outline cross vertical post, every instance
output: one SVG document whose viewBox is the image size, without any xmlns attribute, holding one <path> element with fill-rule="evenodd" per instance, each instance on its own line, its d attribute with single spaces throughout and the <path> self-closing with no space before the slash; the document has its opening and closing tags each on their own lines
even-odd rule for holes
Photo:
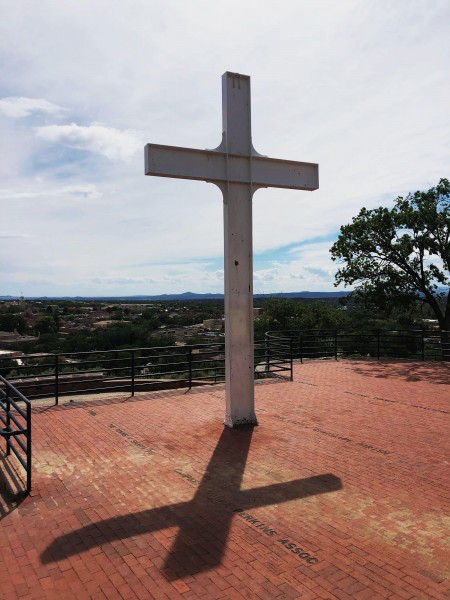
<svg viewBox="0 0 450 600">
<path fill-rule="evenodd" d="M 145 175 L 202 180 L 216 184 L 222 190 L 224 207 L 225 334 L 226 425 L 233 427 L 257 423 L 254 405 L 253 288 L 252 227 L 252 198 L 255 191 L 263 187 L 272 187 L 307 190 L 311 191 L 318 188 L 318 164 L 274 159 L 258 154 L 252 146 L 251 126 L 250 76 L 227 72 L 222 77 L 222 109 L 223 131 L 221 144 L 213 150 L 200 150 L 153 144 L 147 144 L 145 148 Z"/>
<path fill-rule="evenodd" d="M 248 158 L 248 180 L 242 183 L 228 182 L 222 187 L 224 207 L 224 242 L 225 316 L 225 359 L 226 401 L 225 424 L 231 427 L 248 424 L 257 424 L 254 406 L 254 346 L 253 323 L 253 269 L 252 246 L 252 199 L 251 162 Z M 227 156 L 236 155 L 250 157 L 253 151 L 251 133 L 250 77 L 226 73 L 222 76 L 223 110 L 223 149 Z"/>
</svg>

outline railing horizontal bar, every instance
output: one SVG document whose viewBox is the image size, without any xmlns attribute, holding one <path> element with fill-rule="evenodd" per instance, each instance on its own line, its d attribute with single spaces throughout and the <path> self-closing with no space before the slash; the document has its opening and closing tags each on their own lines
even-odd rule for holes
<svg viewBox="0 0 450 600">
<path fill-rule="evenodd" d="M 197 375 L 202 373 L 205 374 L 205 377 L 214 377 L 214 372 L 215 374 L 216 370 L 210 370 L 210 372 L 206 372 L 202 369 L 198 369 L 196 370 L 192 370 L 192 375 L 196 377 L 197 379 L 201 376 Z"/>
<path fill-rule="evenodd" d="M 286 363 L 286 361 L 285 360 L 281 361 L 275 361 L 271 360 L 270 363 L 270 367 L 276 367 L 282 365 L 284 366 Z"/>
<path fill-rule="evenodd" d="M 9 414 L 10 418 L 19 430 L 21 431 L 25 428 L 23 426 L 24 424 L 22 423 L 17 419 L 15 414 L 11 411 L 9 411 Z M 25 416 L 21 415 L 22 417 L 25 421 L 26 423 L 26 414 Z"/>
<path fill-rule="evenodd" d="M 16 403 L 11 397 L 10 399 L 11 405 L 12 405 L 20 417 L 21 417 L 26 420 L 27 418 L 27 416 L 26 411 L 25 411 L 19 406 Z M 13 414 L 12 412 L 11 415 Z"/>
<path fill-rule="evenodd" d="M 0 429 L 0 436 L 2 437 L 9 438 L 13 437 L 14 438 L 20 435 L 25 435 L 28 433 L 28 429 L 23 429 L 7 431 L 6 428 L 4 429 Z"/>
<path fill-rule="evenodd" d="M 213 364 L 223 362 L 222 360 L 212 359 L 204 359 L 202 360 L 193 360 L 192 362 L 193 366 L 195 364 Z"/>
<path fill-rule="evenodd" d="M 156 381 L 140 382 L 135 384 L 135 388 L 138 390 L 140 389 L 149 390 L 149 388 L 152 388 L 156 386 L 161 386 L 163 380 L 159 380 L 161 381 Z M 188 379 L 181 379 L 179 380 L 172 380 L 174 384 L 175 383 L 178 384 L 183 383 L 187 388 L 188 386 Z M 161 389 L 160 387 L 157 389 Z"/>
<path fill-rule="evenodd" d="M 171 370 L 161 371 L 150 373 L 148 374 L 150 375 L 155 376 L 162 375 L 160 376 L 174 374 L 185 371 L 188 369 L 181 369 L 177 370 Z"/>
<path fill-rule="evenodd" d="M 14 395 L 18 397 L 17 400 L 20 401 L 25 402 L 26 405 L 28 403 L 28 399 L 23 395 L 22 395 L 20 391 L 10 384 L 9 383 L 9 387 L 12 388 Z M 16 408 L 16 400 L 14 397 L 10 396 L 9 397 L 11 401 L 14 405 Z M 5 382 L 7 381 L 0 375 L 0 385 L 3 379 L 4 383 Z"/>
<path fill-rule="evenodd" d="M 21 449 L 24 453 L 25 455 L 27 452 L 27 446 L 23 443 L 21 438 L 16 436 L 12 438 L 10 438 L 10 443 L 12 448 L 14 447 L 14 443 L 17 443 L 20 447 Z"/>
<path fill-rule="evenodd" d="M 21 409 L 11 397 L 9 399 L 11 404 L 14 408 L 19 414 L 22 418 L 26 419 L 26 412 Z M 3 411 L 7 412 L 7 405 L 2 402 L 2 400 L 0 400 L 0 409 L 5 410 Z"/>
<path fill-rule="evenodd" d="M 24 469 L 27 470 L 27 468 L 26 459 L 19 453 L 15 447 L 11 444 L 11 449 L 14 453 L 16 457 L 19 461 Z"/>
</svg>

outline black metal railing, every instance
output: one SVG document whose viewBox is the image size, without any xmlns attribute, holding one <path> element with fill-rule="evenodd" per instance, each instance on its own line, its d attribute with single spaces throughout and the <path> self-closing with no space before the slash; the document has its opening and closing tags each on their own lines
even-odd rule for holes
<svg viewBox="0 0 450 600">
<path fill-rule="evenodd" d="M 292 354 L 294 359 L 334 358 L 356 358 L 369 357 L 378 359 L 385 358 L 392 358 L 416 360 L 450 360 L 450 332 L 417 330 L 386 330 L 364 331 L 332 330 L 286 330 L 284 331 L 271 331 L 266 333 L 266 339 L 273 344 L 276 340 L 287 345 L 288 341 L 292 344 Z"/>
<path fill-rule="evenodd" d="M 67 395 L 123 391 L 133 395 L 139 391 L 194 386 L 224 382 L 225 375 L 225 343 L 203 344 L 57 354 L 30 354 L 12 358 L 0 358 L 0 375 L 8 379 L 20 393 L 30 399 L 54 397 L 56 405 L 61 397 Z M 396 358 L 418 360 L 441 360 L 450 358 L 450 332 L 414 330 L 392 331 L 385 330 L 369 331 L 327 330 L 268 331 L 264 340 L 255 342 L 255 377 L 277 376 L 292 379 L 292 363 L 294 359 L 299 360 L 318 358 Z"/>
<path fill-rule="evenodd" d="M 190 388 L 204 384 L 211 384 L 223 382 L 225 378 L 225 343 L 220 343 L 190 345 L 56 354 L 27 354 L 14 359 L 0 359 L 0 372 L 30 399 L 54 397 L 57 405 L 61 396 L 79 394 L 91 394 L 116 391 L 128 392 L 132 395 L 139 391 L 148 391 L 154 389 L 185 387 Z M 275 341 L 255 342 L 255 376 L 259 377 L 267 375 L 292 378 L 292 360 L 290 343 Z"/>
<path fill-rule="evenodd" d="M 57 354 L 30 354 L 12 358 L 0 358 L 0 375 L 8 379 L 18 391 L 29 399 L 54 397 L 56 405 L 61 396 L 117 391 L 129 392 L 132 396 L 138 391 L 167 388 L 186 387 L 223 382 L 225 377 L 225 343 L 203 344 Z M 415 330 L 390 331 L 386 330 L 368 331 L 328 330 L 268 331 L 264 340 L 255 342 L 255 377 L 276 376 L 292 379 L 292 363 L 294 359 L 299 360 L 318 358 L 396 358 L 418 360 L 441 360 L 450 358 L 450 332 Z"/>
<path fill-rule="evenodd" d="M 281 337 L 277 338 L 266 335 L 264 356 L 265 361 L 257 366 L 256 371 L 260 370 L 264 376 L 268 375 L 286 377 L 291 381 L 293 380 L 293 343 L 291 338 L 287 338 Z"/>
<path fill-rule="evenodd" d="M 32 470 L 31 409 L 31 404 L 29 400 L 7 380 L 0 375 L 0 437 L 6 439 L 6 457 L 13 453 L 26 472 L 26 490 L 28 494 L 31 490 Z"/>
</svg>

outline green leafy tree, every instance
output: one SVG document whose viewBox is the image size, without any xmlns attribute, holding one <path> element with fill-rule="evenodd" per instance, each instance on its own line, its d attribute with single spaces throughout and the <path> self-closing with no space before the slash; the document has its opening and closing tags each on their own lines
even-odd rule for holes
<svg viewBox="0 0 450 600">
<path fill-rule="evenodd" d="M 144 327 L 149 331 L 156 330 L 160 326 L 160 322 L 157 315 L 154 311 L 150 310 L 145 310 L 142 314 L 137 320 L 137 324 L 141 324 Z"/>
<path fill-rule="evenodd" d="M 263 318 L 262 318 L 261 323 L 267 328 L 283 330 L 294 329 L 296 328 L 299 315 L 301 308 L 300 304 L 291 299 L 279 298 L 272 298 L 267 301 L 264 308 Z"/>
<path fill-rule="evenodd" d="M 348 314 L 340 308 L 334 307 L 329 303 L 324 301 L 319 301 L 311 303 L 306 303 L 287 298 L 273 298 L 264 302 L 264 312 L 262 317 L 255 321 L 254 326 L 256 339 L 263 339 L 265 331 L 272 330 L 280 330 L 341 329 L 349 326 Z"/>
<path fill-rule="evenodd" d="M 6 313 L 0 314 L 0 330 L 10 332 L 16 331 L 21 334 L 25 333 L 27 325 L 25 320 L 22 315 L 13 314 L 8 312 Z"/>
<path fill-rule="evenodd" d="M 417 303 L 429 304 L 443 332 L 450 331 L 450 182 L 446 179 L 441 179 L 438 185 L 426 191 L 419 191 L 397 198 L 393 208 L 380 207 L 371 210 L 363 208 L 350 224 L 341 227 L 339 238 L 331 249 L 332 259 L 344 264 L 336 273 L 336 284 L 357 285 L 355 292 L 379 308 L 389 305 L 408 307 Z M 449 342 L 449 336 L 443 333 L 443 340 Z"/>
<path fill-rule="evenodd" d="M 54 319 L 50 316 L 44 316 L 35 324 L 35 331 L 40 334 L 47 334 L 56 333 L 57 329 L 57 324 Z"/>
<path fill-rule="evenodd" d="M 391 306 L 381 307 L 369 302 L 361 295 L 355 294 L 351 294 L 344 299 L 345 313 L 349 324 L 349 328 L 356 331 L 381 330 L 409 330 L 416 329 L 421 326 L 424 318 L 432 318 L 431 310 L 428 305 L 416 303 L 410 306 Z"/>
</svg>

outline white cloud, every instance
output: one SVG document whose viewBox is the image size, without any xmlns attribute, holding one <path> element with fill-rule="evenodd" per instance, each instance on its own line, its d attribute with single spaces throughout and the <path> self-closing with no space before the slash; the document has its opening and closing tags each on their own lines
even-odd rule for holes
<svg viewBox="0 0 450 600">
<path fill-rule="evenodd" d="M 305 244 L 286 253 L 286 260 L 273 261 L 270 267 L 255 270 L 254 279 L 254 289 L 256 293 L 299 291 L 332 291 L 334 275 L 338 267 L 330 261 L 329 254 L 330 242 L 321 242 L 317 243 Z"/>
<path fill-rule="evenodd" d="M 108 290 L 109 293 L 118 293 L 121 288 L 125 289 L 127 294 L 153 294 L 184 291 L 201 292 L 206 290 L 223 293 L 223 271 L 219 270 L 212 271 L 208 269 L 211 264 L 204 262 L 192 263 L 178 263 L 158 264 L 136 267 L 128 267 L 128 273 L 140 273 L 126 276 L 118 276 L 113 272 L 117 269 L 111 269 L 108 265 L 104 265 L 101 275 L 96 275 L 90 278 L 86 277 L 85 282 L 88 286 L 94 284 L 98 289 Z M 95 268 L 100 272 L 100 266 L 97 262 Z"/>
<path fill-rule="evenodd" d="M 101 155 L 110 160 L 117 161 L 129 161 L 134 155 L 140 151 L 142 153 L 144 145 L 142 135 L 135 131 L 127 130 L 122 131 L 99 124 L 92 124 L 88 126 L 81 126 L 74 123 L 68 125 L 50 125 L 36 128 L 37 136 L 41 139 L 54 144 L 61 144 L 73 148 L 90 152 Z"/>
<path fill-rule="evenodd" d="M 450 86 L 448 25 L 450 14 L 449 0 L 434 0 L 425 6 L 423 0 L 284 0 L 280 3 L 232 0 L 168 0 L 161 2 L 135 1 L 131 12 L 127 4 L 98 0 L 24 2 L 10 3 L 0 22 L 1 97 L 2 133 L 0 137 L 1 229 L 33 236 L 15 245 L 3 239 L 1 285 L 6 293 L 30 289 L 39 294 L 72 293 L 156 293 L 168 291 L 221 291 L 223 276 L 220 270 L 223 252 L 222 197 L 215 186 L 194 182 L 143 177 L 143 146 L 147 142 L 202 148 L 218 146 L 221 134 L 221 74 L 227 70 L 251 74 L 253 141 L 258 152 L 280 158 L 320 163 L 320 189 L 314 193 L 261 189 L 254 196 L 255 291 L 294 291 L 300 289 L 332 289 L 334 268 L 328 250 L 341 225 L 350 222 L 363 206 L 389 205 L 397 195 L 430 187 L 448 174 L 450 159 L 448 101 Z M 36 132 L 25 116 L 45 118 Z M 326 238 L 332 241 L 316 246 L 304 242 Z M 289 255 L 282 249 L 296 247 Z"/>
<path fill-rule="evenodd" d="M 62 187 L 60 190 L 53 190 L 52 193 L 53 196 L 65 195 L 69 195 L 76 198 L 91 200 L 95 200 L 99 199 L 102 195 L 101 191 L 95 185 L 91 184 L 85 185 L 71 185 Z"/>
<path fill-rule="evenodd" d="M 62 107 L 43 99 L 20 97 L 8 97 L 0 99 L 0 113 L 4 114 L 5 116 L 17 119 L 27 117 L 34 113 L 44 113 L 50 115 L 56 115 L 64 111 Z"/>
<path fill-rule="evenodd" d="M 59 187 L 48 186 L 35 183 L 33 189 L 26 190 L 0 189 L 0 200 L 21 200 L 44 197 L 47 198 L 58 198 L 70 196 L 74 198 L 93 200 L 100 198 L 102 194 L 96 186 L 92 184 L 82 185 L 71 185 Z"/>
<path fill-rule="evenodd" d="M 127 286 L 132 285 L 136 286 L 141 286 L 145 284 L 154 283 L 153 279 L 142 277 L 112 277 L 104 278 L 100 277 L 96 277 L 92 279 L 92 283 L 98 284 L 102 286 L 120 286 L 124 285 Z"/>
<path fill-rule="evenodd" d="M 33 237 L 27 234 L 17 233 L 4 233 L 0 232 L 0 239 L 23 239 L 21 240 L 27 239 L 31 239 L 29 238 Z"/>
</svg>

